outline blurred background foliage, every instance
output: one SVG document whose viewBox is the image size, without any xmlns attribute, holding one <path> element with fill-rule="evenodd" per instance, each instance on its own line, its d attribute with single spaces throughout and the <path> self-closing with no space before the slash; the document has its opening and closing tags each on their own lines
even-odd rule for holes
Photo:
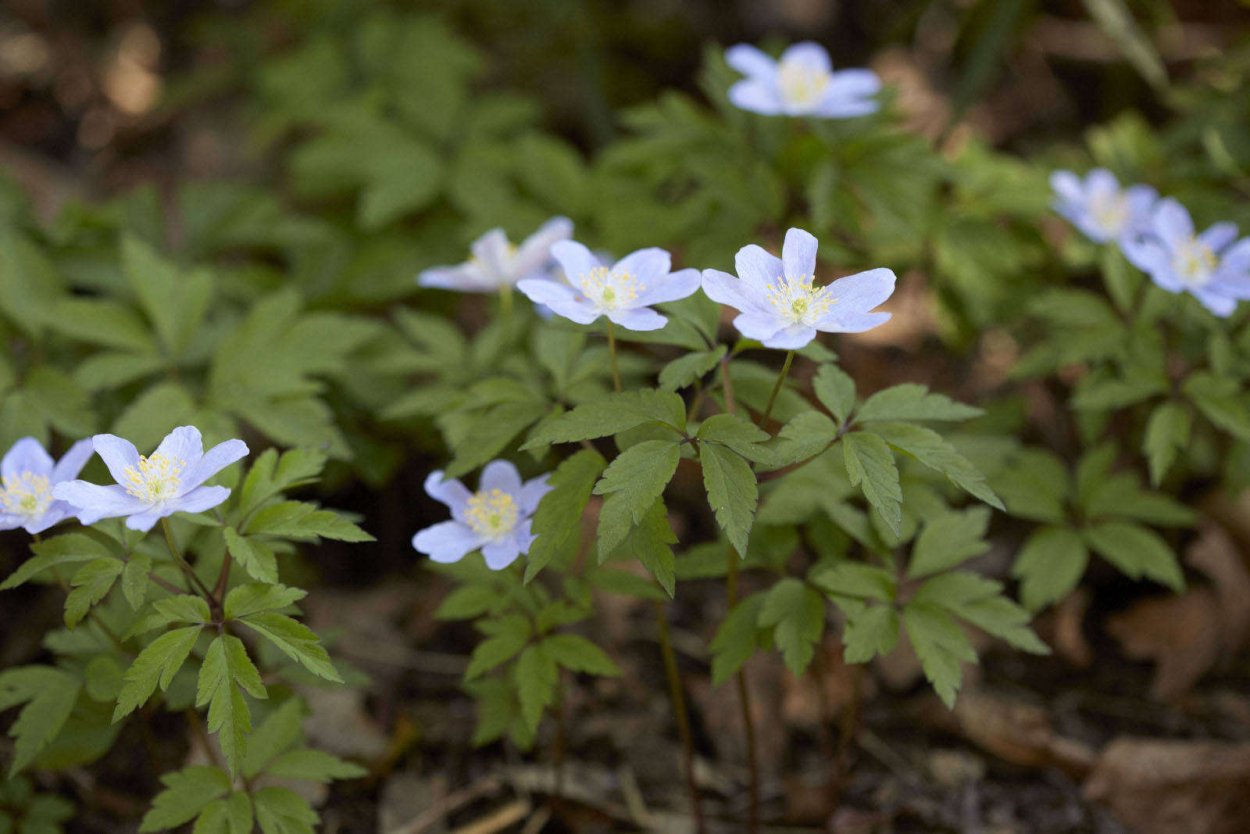
<svg viewBox="0 0 1250 834">
<path fill-rule="evenodd" d="M 555 213 L 573 218 L 580 239 L 617 255 L 646 244 L 673 248 L 681 265 L 726 267 L 739 247 L 798 224 L 819 235 L 826 260 L 843 272 L 886 263 L 905 277 L 894 324 L 864 367 L 868 391 L 900 375 L 895 358 L 919 355 L 902 376 L 951 382 L 968 399 L 992 399 L 1029 343 L 1032 299 L 1045 286 L 1096 286 L 1097 252 L 1051 216 L 1046 178 L 1052 167 L 1108 166 L 1126 181 L 1145 181 L 1187 203 L 1201 225 L 1222 218 L 1250 227 L 1250 44 L 1245 3 L 1147 0 L 898 0 L 894 2 L 492 2 L 485 0 L 344 3 L 325 0 L 200 3 L 13 1 L 0 14 L 0 159 L 8 178 L 0 198 L 0 333 L 12 347 L 0 365 L 0 446 L 25 433 L 73 437 L 108 428 L 143 442 L 158 439 L 173 422 L 194 420 L 219 437 L 244 427 L 281 445 L 322 445 L 374 488 L 389 481 L 412 448 L 442 457 L 428 419 L 462 404 L 464 382 L 515 342 L 504 332 L 466 359 L 416 308 L 480 326 L 489 307 L 415 288 L 419 268 L 462 260 L 469 240 L 499 224 L 516 240 Z M 733 79 L 720 48 L 743 40 L 774 47 L 805 38 L 825 43 L 839 66 L 871 66 L 887 81 L 886 108 L 870 118 L 821 124 L 759 118 L 730 108 L 723 93 Z M 1018 398 L 1003 402 L 995 428 L 1028 436 Z M 179 273 L 179 290 L 162 294 L 152 275 Z M 448 397 L 413 403 L 414 380 Z M 1035 371 L 1059 367 L 1035 356 Z"/>
</svg>

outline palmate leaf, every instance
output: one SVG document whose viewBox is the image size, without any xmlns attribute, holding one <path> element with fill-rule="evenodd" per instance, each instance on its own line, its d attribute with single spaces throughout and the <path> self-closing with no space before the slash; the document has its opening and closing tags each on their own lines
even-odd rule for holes
<svg viewBox="0 0 1250 834">
<path fill-rule="evenodd" d="M 296 501 L 282 501 L 265 507 L 256 512 L 247 523 L 245 530 L 246 535 L 265 535 L 283 538 L 292 538 L 308 540 L 320 538 L 351 542 L 361 542 L 374 541 L 373 537 L 339 513 L 321 508 L 314 504 Z"/>
<path fill-rule="evenodd" d="M 524 578 L 527 584 L 554 559 L 563 558 L 581 542 L 580 521 L 594 486 L 606 464 L 602 456 L 592 450 L 582 450 L 562 462 L 548 480 L 552 490 L 542 497 L 532 520 L 532 532 L 536 537 L 529 550 Z"/>
<path fill-rule="evenodd" d="M 231 635 L 224 634 L 217 637 L 209 647 L 200 670 L 196 696 L 196 707 L 208 706 L 208 731 L 218 735 L 219 744 L 231 771 L 237 773 L 246 751 L 246 739 L 251 730 L 250 710 L 243 695 L 244 691 L 256 698 L 263 699 L 268 697 L 267 691 L 241 640 Z"/>
<path fill-rule="evenodd" d="M 543 711 L 554 703 L 559 674 L 555 658 L 544 643 L 529 645 L 521 654 L 513 668 L 513 679 L 516 685 L 521 708 L 521 716 L 531 732 L 536 732 Z"/>
<path fill-rule="evenodd" d="M 660 388 L 665 391 L 674 391 L 691 385 L 717 366 L 728 351 L 727 345 L 721 345 L 710 351 L 697 351 L 685 354 L 669 363 L 662 369 L 658 377 Z"/>
<path fill-rule="evenodd" d="M 1160 583 L 1176 591 L 1184 589 L 1184 578 L 1174 551 L 1160 535 L 1145 527 L 1135 524 L 1114 521 L 1097 524 L 1084 530 L 1082 536 L 1088 546 L 1128 576 L 1135 579 L 1145 577 Z"/>
<path fill-rule="evenodd" d="M 816 645 L 823 633 L 825 618 L 824 597 L 797 578 L 787 577 L 775 584 L 766 595 L 759 615 L 758 626 L 773 628 L 773 640 L 781 651 L 787 668 L 796 676 L 801 676 L 813 659 Z"/>
<path fill-rule="evenodd" d="M 681 397 L 674 393 L 646 389 L 638 391 L 615 393 L 581 405 L 544 423 L 521 448 L 527 450 L 559 443 L 574 442 L 613 435 L 649 423 L 665 425 L 677 433 L 685 430 L 685 405 Z"/>
<path fill-rule="evenodd" d="M 280 493 L 297 487 L 313 483 L 323 470 L 326 460 L 326 454 L 320 450 L 304 448 L 290 450 L 280 454 L 272 448 L 262 453 L 250 467 L 240 489 L 239 510 L 243 515 L 247 515 L 262 503 Z"/>
<path fill-rule="evenodd" d="M 257 632 L 290 658 L 318 677 L 341 684 L 343 679 L 334 666 L 315 632 L 293 618 L 272 611 L 241 617 L 240 622 Z"/>
<path fill-rule="evenodd" d="M 225 542 L 230 555 L 252 578 L 264 583 L 277 583 L 279 578 L 276 555 L 269 546 L 258 538 L 241 536 L 233 527 L 226 527 L 223 531 Z"/>
<path fill-rule="evenodd" d="M 125 568 L 125 563 L 116 558 L 110 557 L 89 562 L 77 571 L 70 580 L 71 590 L 65 601 L 64 621 L 67 627 L 73 628 L 84 618 L 92 606 L 100 602 L 110 591 Z"/>
<path fill-rule="evenodd" d="M 869 605 L 861 608 L 855 615 L 848 618 L 843 634 L 843 640 L 845 648 L 844 658 L 847 663 L 865 663 L 877 656 L 883 656 L 891 652 L 897 644 L 900 623 L 898 611 L 891 605 Z"/>
<path fill-rule="evenodd" d="M 818 399 L 840 423 L 845 423 L 855 405 L 856 399 L 856 387 L 853 379 L 835 365 L 827 364 L 821 366 L 813 381 L 813 389 Z"/>
<path fill-rule="evenodd" d="M 70 533 L 32 544 L 34 556 L 23 563 L 0 585 L 0 590 L 7 590 L 18 587 L 41 573 L 63 565 L 95 561 L 112 557 L 113 553 L 105 544 L 94 537 L 85 533 Z"/>
<path fill-rule="evenodd" d="M 1143 441 L 1142 451 L 1148 457 L 1151 483 L 1156 486 L 1160 483 L 1181 452 L 1188 447 L 1193 421 L 1192 413 L 1179 402 L 1169 401 L 1161 404 L 1154 409 L 1147 423 Z"/>
<path fill-rule="evenodd" d="M 714 685 L 721 685 L 738 671 L 765 642 L 761 640 L 761 628 L 759 624 L 759 616 L 765 602 L 766 594 L 759 593 L 739 601 L 722 622 L 710 646 L 712 653 L 712 680 Z"/>
<path fill-rule="evenodd" d="M 196 818 L 206 806 L 230 793 L 232 785 L 231 777 L 221 768 L 213 766 L 194 766 L 163 775 L 160 780 L 166 788 L 154 798 L 152 807 L 144 817 L 138 830 L 142 834 L 174 829 Z"/>
<path fill-rule="evenodd" d="M 589 640 L 581 636 L 569 633 L 554 634 L 541 643 L 558 665 L 571 671 L 601 676 L 619 676 L 621 671 L 618 665 L 601 649 Z"/>
<path fill-rule="evenodd" d="M 22 770 L 46 747 L 57 737 L 73 710 L 82 684 L 78 677 L 66 671 L 48 666 L 24 666 L 0 671 L 0 711 L 8 710 L 20 704 L 24 704 L 8 732 L 15 740 L 10 776 Z"/>
<path fill-rule="evenodd" d="M 604 559 L 623 542 L 631 529 L 639 524 L 647 513 L 660 497 L 676 470 L 680 455 L 678 444 L 665 440 L 647 440 L 628 448 L 610 463 L 593 490 L 595 494 L 606 496 L 600 515 L 598 534 L 600 560 Z"/>
<path fill-rule="evenodd" d="M 747 551 L 747 544 L 758 501 L 758 487 L 756 476 L 749 463 L 733 449 L 710 441 L 700 442 L 699 454 L 709 505 L 714 512 L 718 525 L 723 529 L 734 548 L 745 558 Z"/>
<path fill-rule="evenodd" d="M 254 822 L 252 800 L 248 794 L 240 792 L 232 794 L 224 798 L 214 800 L 206 805 L 201 812 L 193 830 L 193 834 L 252 834 Z"/>
<path fill-rule="evenodd" d="M 856 423 L 887 421 L 961 421 L 980 416 L 983 412 L 979 409 L 956 402 L 944 395 L 930 392 L 926 386 L 908 383 L 883 390 L 868 398 L 860 408 L 856 416 Z"/>
<path fill-rule="evenodd" d="M 873 431 L 884 439 L 890 446 L 916 459 L 925 465 L 943 474 L 953 484 L 989 505 L 999 509 L 1004 509 L 1002 502 L 990 487 L 982 473 L 939 434 L 928 428 L 902 423 L 884 423 L 873 427 Z"/>
<path fill-rule="evenodd" d="M 927 522 L 915 540 L 907 576 L 913 579 L 923 578 L 958 565 L 987 551 L 990 545 L 984 538 L 990 515 L 987 508 L 975 507 L 964 512 L 945 513 Z"/>
<path fill-rule="evenodd" d="M 162 691 L 166 691 L 192 651 L 202 629 L 201 624 L 171 630 L 154 640 L 144 648 L 131 664 L 124 676 L 113 717 L 115 723 L 145 703 L 159 685 Z"/>
<path fill-rule="evenodd" d="M 945 704 L 952 708 L 962 680 L 961 662 L 976 662 L 977 656 L 967 637 L 950 614 L 938 606 L 914 602 L 904 607 L 903 620 L 909 640 L 919 659 L 925 676 Z"/>
<path fill-rule="evenodd" d="M 870 504 L 877 509 L 886 524 L 895 535 L 900 533 L 902 519 L 901 508 L 902 494 L 898 472 L 891 449 L 879 435 L 865 432 L 852 432 L 842 439 L 847 473 L 853 486 L 859 486 Z"/>
<path fill-rule="evenodd" d="M 1020 596 L 1026 608 L 1035 611 L 1064 597 L 1074 589 L 1087 568 L 1090 553 L 1079 533 L 1065 527 L 1051 526 L 1041 528 L 1030 535 L 1020 550 L 1012 569 L 1012 575 L 1020 580 Z"/>
<path fill-rule="evenodd" d="M 676 571 L 676 562 L 672 547 L 678 540 L 671 527 L 665 505 L 658 499 L 647 512 L 640 523 L 630 528 L 622 543 L 612 551 L 611 556 L 636 559 L 653 575 L 670 598 L 675 595 Z"/>
<path fill-rule="evenodd" d="M 290 789 L 279 787 L 266 787 L 254 792 L 253 801 L 256 820 L 260 827 L 262 834 L 314 834 L 314 826 L 320 822 L 320 817 L 312 808 L 308 801 Z"/>
</svg>

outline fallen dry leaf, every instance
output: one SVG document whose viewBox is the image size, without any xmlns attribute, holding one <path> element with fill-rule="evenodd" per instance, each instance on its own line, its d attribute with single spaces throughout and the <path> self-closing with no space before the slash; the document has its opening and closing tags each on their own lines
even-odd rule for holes
<svg viewBox="0 0 1250 834">
<path fill-rule="evenodd" d="M 1250 577 L 1237 544 L 1225 531 L 1215 525 L 1205 525 L 1186 555 L 1187 563 L 1206 574 L 1211 586 L 1196 587 L 1179 596 L 1154 597 L 1140 601 L 1127 610 L 1110 618 L 1107 627 L 1126 655 L 1135 659 L 1152 660 L 1157 664 L 1150 694 L 1158 700 L 1172 700 L 1183 694 L 1222 658 L 1230 657 L 1245 644 L 1250 623 Z"/>
<path fill-rule="evenodd" d="M 1103 752 L 1083 788 L 1085 798 L 1106 804 L 1121 821 L 1141 834 L 1245 834 L 1250 823 L 1250 744 L 1236 744 L 1124 738 L 1112 742 Z"/>
</svg>

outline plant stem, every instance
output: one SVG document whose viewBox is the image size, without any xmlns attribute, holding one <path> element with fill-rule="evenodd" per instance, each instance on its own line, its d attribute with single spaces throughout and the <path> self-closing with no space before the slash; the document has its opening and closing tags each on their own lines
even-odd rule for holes
<svg viewBox="0 0 1250 834">
<path fill-rule="evenodd" d="M 654 606 L 658 634 L 674 716 L 682 746 L 682 763 L 690 798 L 696 833 L 703 834 L 707 831 L 702 809 L 700 796 L 695 779 L 692 735 L 675 654 L 672 647 L 667 616 L 663 602 L 655 599 Z"/>
<path fill-rule="evenodd" d="M 615 326 L 613 322 L 608 321 L 607 326 L 607 333 L 614 390 L 619 393 L 622 389 L 621 379 L 619 373 L 615 333 Z"/>
<path fill-rule="evenodd" d="M 506 320 L 510 320 L 514 306 L 513 289 L 512 285 L 506 285 L 500 288 L 500 305 L 501 317 Z"/>
<path fill-rule="evenodd" d="M 736 674 L 736 684 L 744 729 L 749 777 L 748 788 L 748 809 L 747 828 L 748 834 L 757 834 L 759 827 L 759 785 L 760 779 L 756 738 L 753 720 L 753 711 L 744 668 L 740 668 Z M 728 608 L 731 612 L 738 600 L 739 555 L 732 546 L 727 549 L 726 593 Z"/>
<path fill-rule="evenodd" d="M 771 417 L 775 402 L 784 383 L 787 377 L 795 355 L 795 351 L 791 350 L 787 352 L 783 365 L 768 399 L 766 407 L 758 424 L 762 428 L 767 425 Z"/>
<path fill-rule="evenodd" d="M 200 579 L 191 566 L 186 561 L 173 538 L 172 529 L 167 518 L 161 518 L 161 524 L 168 549 L 183 572 L 190 584 L 187 590 L 191 590 L 190 585 L 194 585 L 196 590 L 211 604 L 215 603 L 215 598 L 210 590 Z"/>
</svg>

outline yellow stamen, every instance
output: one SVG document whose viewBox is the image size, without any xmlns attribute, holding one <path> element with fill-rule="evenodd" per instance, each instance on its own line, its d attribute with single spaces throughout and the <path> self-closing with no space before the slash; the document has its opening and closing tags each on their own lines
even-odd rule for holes
<svg viewBox="0 0 1250 834">
<path fill-rule="evenodd" d="M 52 502 L 51 485 L 49 478 L 29 471 L 25 471 L 13 476 L 3 478 L 3 490 L 0 490 L 0 504 L 8 514 L 24 516 L 30 518 L 38 518 L 44 514 Z"/>
<path fill-rule="evenodd" d="M 140 456 L 136 466 L 128 467 L 124 470 L 124 486 L 128 494 L 145 501 L 156 503 L 175 497 L 180 485 L 180 476 L 185 465 L 184 461 L 172 460 L 159 452 L 149 457 Z"/>
<path fill-rule="evenodd" d="M 823 70 L 794 60 L 783 60 L 779 66 L 777 80 L 778 86 L 787 103 L 800 107 L 810 107 L 818 102 L 831 82 L 831 75 Z"/>
<path fill-rule="evenodd" d="M 582 292 L 586 297 L 606 310 L 615 310 L 636 300 L 645 289 L 644 285 L 627 272 L 614 273 L 606 267 L 600 266 L 580 276 L 578 282 Z"/>
<path fill-rule="evenodd" d="M 511 495 L 497 488 L 486 491 L 479 491 L 468 499 L 465 517 L 468 524 L 475 533 L 493 539 L 501 538 L 512 531 L 518 520 L 519 508 Z"/>
<path fill-rule="evenodd" d="M 1189 286 L 1200 287 L 1208 284 L 1218 264 L 1218 258 L 1210 247 L 1195 238 L 1191 239 L 1180 246 L 1175 253 L 1173 263 L 1175 269 Z"/>
<path fill-rule="evenodd" d="M 769 302 L 778 310 L 781 317 L 796 324 L 801 323 L 813 325 L 839 300 L 829 292 L 830 288 L 826 286 L 817 287 L 813 286 L 814 276 L 808 275 L 792 278 L 782 275 L 768 287 Z"/>
</svg>

